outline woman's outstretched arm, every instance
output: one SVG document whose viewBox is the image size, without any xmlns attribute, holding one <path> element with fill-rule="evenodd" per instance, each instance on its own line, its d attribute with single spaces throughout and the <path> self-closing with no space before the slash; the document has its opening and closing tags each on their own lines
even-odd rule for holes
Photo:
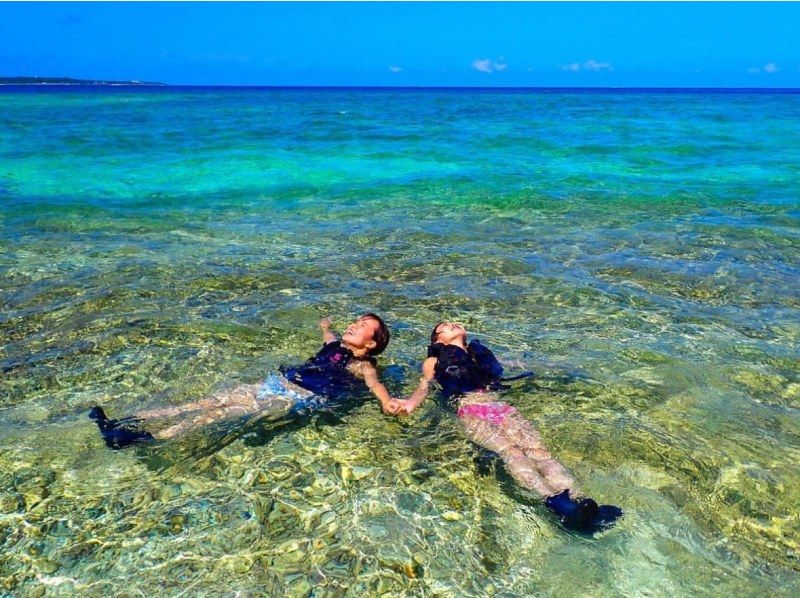
<svg viewBox="0 0 800 598">
<path fill-rule="evenodd" d="M 323 343 L 326 344 L 338 340 L 335 334 L 331 330 L 331 326 L 332 324 L 331 319 L 326 317 L 319 321 L 319 326 L 323 334 Z"/>
<path fill-rule="evenodd" d="M 397 399 L 393 399 L 384 385 L 380 382 L 376 368 L 372 365 L 368 363 L 364 363 L 361 367 L 361 371 L 364 377 L 365 384 L 379 401 L 384 412 L 391 414 L 397 414 L 402 408 Z"/>
<path fill-rule="evenodd" d="M 422 375 L 418 386 L 408 399 L 396 401 L 404 407 L 398 413 L 410 413 L 423 403 L 428 394 L 430 383 L 434 380 L 437 357 L 427 357 L 423 363 L 422 368 Z"/>
</svg>

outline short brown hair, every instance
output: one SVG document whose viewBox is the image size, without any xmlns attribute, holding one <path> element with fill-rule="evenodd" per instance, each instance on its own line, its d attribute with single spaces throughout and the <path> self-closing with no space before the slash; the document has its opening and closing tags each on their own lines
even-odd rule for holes
<svg viewBox="0 0 800 598">
<path fill-rule="evenodd" d="M 366 352 L 368 355 L 373 356 L 378 355 L 384 351 L 390 340 L 390 333 L 388 328 L 384 321 L 377 315 L 371 312 L 362 314 L 361 318 L 368 318 L 378 322 L 378 328 L 373 335 L 372 340 L 377 344 Z"/>
</svg>

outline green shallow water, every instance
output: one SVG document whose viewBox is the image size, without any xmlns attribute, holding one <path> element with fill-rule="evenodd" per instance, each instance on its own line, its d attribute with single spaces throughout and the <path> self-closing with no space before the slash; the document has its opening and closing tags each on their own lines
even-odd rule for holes
<svg viewBox="0 0 800 598">
<path fill-rule="evenodd" d="M 795 595 L 800 589 L 800 375 L 799 371 L 800 223 L 800 106 L 793 94 L 527 93 L 168 90 L 129 92 L 0 93 L 0 373 L 0 595 L 195 594 L 392 595 Z M 115 452 L 107 450 L 85 414 L 96 403 L 117 416 L 145 407 L 179 404 L 309 357 L 320 344 L 315 321 L 329 314 L 339 326 L 365 309 L 383 314 L 394 335 L 381 361 L 385 382 L 396 395 L 412 390 L 431 326 L 441 319 L 456 318 L 492 347 L 511 373 L 533 368 L 540 378 L 513 386 L 504 397 L 529 417 L 589 494 L 624 507 L 628 515 L 616 528 L 591 540 L 560 531 L 539 502 L 499 475 L 479 476 L 457 421 L 431 401 L 408 419 L 383 417 L 374 401 L 285 426 L 234 420 L 152 447 Z"/>
</svg>

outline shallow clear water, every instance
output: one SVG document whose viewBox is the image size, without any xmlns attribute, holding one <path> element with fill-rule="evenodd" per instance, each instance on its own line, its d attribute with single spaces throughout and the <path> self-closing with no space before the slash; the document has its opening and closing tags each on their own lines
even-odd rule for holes
<svg viewBox="0 0 800 598">
<path fill-rule="evenodd" d="M 800 98 L 797 94 L 159 89 L 0 91 L 0 595 L 261 592 L 319 596 L 384 592 L 430 595 L 795 595 L 800 589 L 800 316 Z M 500 475 L 479 476 L 457 421 L 431 401 L 408 419 L 383 416 L 374 402 L 358 403 L 343 413 L 277 427 L 237 419 L 155 447 L 110 452 L 85 414 L 96 403 L 113 415 L 187 401 L 304 359 L 318 348 L 318 317 L 330 314 L 339 326 L 365 309 L 383 314 L 394 334 L 381 363 L 389 389 L 400 395 L 413 389 L 430 328 L 439 320 L 455 317 L 493 348 L 512 374 L 532 367 L 541 377 L 508 390 L 505 398 L 528 416 L 589 494 L 624 507 L 628 516 L 614 529 L 591 540 L 561 531 L 538 502 Z"/>
</svg>

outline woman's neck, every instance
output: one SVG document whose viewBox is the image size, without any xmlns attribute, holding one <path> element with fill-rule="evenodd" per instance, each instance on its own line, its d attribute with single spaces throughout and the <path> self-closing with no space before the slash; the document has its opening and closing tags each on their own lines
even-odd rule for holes
<svg viewBox="0 0 800 598">
<path fill-rule="evenodd" d="M 466 344 L 463 338 L 457 338 L 445 344 L 449 345 L 453 345 L 458 347 L 465 351 L 466 351 Z"/>
<path fill-rule="evenodd" d="M 355 358 L 364 358 L 367 354 L 367 348 L 358 348 L 353 346 L 346 342 L 347 341 L 342 340 L 341 343 L 343 345 L 352 353 Z"/>
</svg>

